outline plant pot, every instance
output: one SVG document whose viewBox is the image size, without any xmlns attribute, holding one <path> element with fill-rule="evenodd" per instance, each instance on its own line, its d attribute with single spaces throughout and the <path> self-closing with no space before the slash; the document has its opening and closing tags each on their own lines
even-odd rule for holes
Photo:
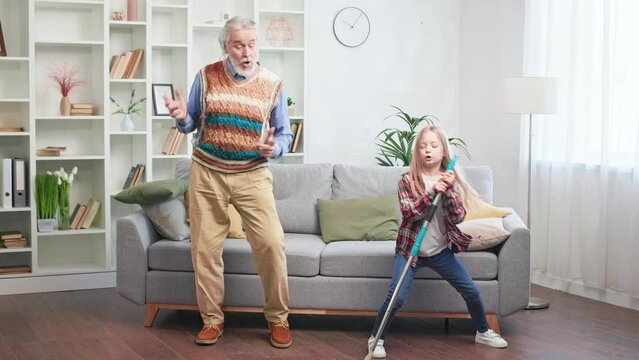
<svg viewBox="0 0 639 360">
<path fill-rule="evenodd" d="M 71 113 L 71 104 L 69 99 L 67 96 L 63 96 L 60 101 L 60 115 L 65 116 L 69 116 Z"/>
<path fill-rule="evenodd" d="M 131 114 L 126 114 L 122 121 L 121 122 L 120 127 L 122 131 L 133 131 L 134 129 L 134 124 L 130 115 Z"/>
<path fill-rule="evenodd" d="M 38 231 L 41 232 L 50 232 L 54 231 L 57 226 L 57 220 L 54 218 L 50 219 L 37 219 L 37 223 Z"/>
<path fill-rule="evenodd" d="M 288 115 L 291 116 L 295 116 L 295 108 L 293 107 L 288 107 Z"/>
</svg>

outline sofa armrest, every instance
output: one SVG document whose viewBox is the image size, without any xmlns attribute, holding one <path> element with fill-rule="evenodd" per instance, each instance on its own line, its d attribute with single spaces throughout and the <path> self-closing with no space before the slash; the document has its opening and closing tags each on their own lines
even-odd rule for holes
<svg viewBox="0 0 639 360">
<path fill-rule="evenodd" d="M 148 261 L 147 250 L 150 245 L 161 238 L 149 220 L 142 211 L 139 211 L 118 219 L 117 224 L 116 236 L 117 240 L 117 290 L 119 294 L 132 301 L 138 304 L 145 304 L 145 298 L 146 274 L 148 271 Z"/>
<path fill-rule="evenodd" d="M 514 212 L 504 218 L 504 228 L 512 234 L 503 245 L 498 255 L 498 268 L 499 296 L 500 300 L 499 305 L 499 315 L 505 316 L 518 311 L 526 307 L 529 301 L 530 289 L 530 234 L 529 230 L 515 211 L 511 209 Z"/>
</svg>

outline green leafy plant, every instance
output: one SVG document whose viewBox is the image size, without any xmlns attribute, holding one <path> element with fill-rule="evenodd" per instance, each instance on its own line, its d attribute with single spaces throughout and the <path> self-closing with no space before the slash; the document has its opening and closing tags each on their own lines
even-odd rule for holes
<svg viewBox="0 0 639 360">
<path fill-rule="evenodd" d="M 408 127 L 408 129 L 388 128 L 381 131 L 376 137 L 377 141 L 376 145 L 379 147 L 376 159 L 379 165 L 384 166 L 409 166 L 413 155 L 413 145 L 418 132 L 418 128 L 420 124 L 424 123 L 429 126 L 434 126 L 440 120 L 432 115 L 426 115 L 419 117 L 414 117 L 408 114 L 398 107 L 390 105 L 398 111 L 384 118 L 399 117 Z M 447 139 L 451 146 L 459 150 L 470 159 L 470 155 L 468 151 L 466 143 L 460 138 L 456 137 L 451 137 Z"/>
<path fill-rule="evenodd" d="M 287 106 L 290 107 L 294 105 L 295 105 L 295 103 L 291 97 L 287 97 Z"/>
<path fill-rule="evenodd" d="M 43 173 L 41 174 L 36 174 L 35 181 L 36 193 L 35 193 L 37 213 L 37 219 L 50 219 L 55 218 L 58 207 L 58 193 L 59 195 L 58 179 L 55 175 Z"/>
<path fill-rule="evenodd" d="M 143 98 L 137 101 L 134 101 L 135 89 L 132 89 L 130 97 L 129 102 L 126 108 L 121 106 L 116 100 L 110 97 L 110 101 L 117 106 L 117 110 L 112 114 L 133 114 L 138 113 L 142 110 L 139 106 L 142 102 L 146 101 L 146 98 Z"/>
</svg>

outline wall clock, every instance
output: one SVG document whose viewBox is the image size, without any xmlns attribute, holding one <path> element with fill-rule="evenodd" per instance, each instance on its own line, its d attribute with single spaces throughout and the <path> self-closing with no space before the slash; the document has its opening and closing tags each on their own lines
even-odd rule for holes
<svg viewBox="0 0 639 360">
<path fill-rule="evenodd" d="M 370 20 L 363 10 L 356 7 L 345 7 L 336 14 L 333 23 L 333 31 L 338 42 L 347 47 L 357 47 L 363 44 L 368 39 L 370 32 Z"/>
</svg>

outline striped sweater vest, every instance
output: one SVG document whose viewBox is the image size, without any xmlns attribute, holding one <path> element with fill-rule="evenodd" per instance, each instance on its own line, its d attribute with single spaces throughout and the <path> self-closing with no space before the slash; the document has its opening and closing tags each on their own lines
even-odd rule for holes
<svg viewBox="0 0 639 360">
<path fill-rule="evenodd" d="M 245 80 L 234 79 L 224 62 L 221 61 L 208 65 L 201 70 L 202 88 L 201 94 L 202 114 L 198 126 L 199 130 L 194 142 L 193 160 L 207 167 L 220 172 L 233 173 L 249 171 L 268 165 L 267 159 L 260 154 L 257 145 L 269 127 L 271 112 L 277 102 L 282 85 L 281 79 L 260 65 L 256 71 Z"/>
</svg>

